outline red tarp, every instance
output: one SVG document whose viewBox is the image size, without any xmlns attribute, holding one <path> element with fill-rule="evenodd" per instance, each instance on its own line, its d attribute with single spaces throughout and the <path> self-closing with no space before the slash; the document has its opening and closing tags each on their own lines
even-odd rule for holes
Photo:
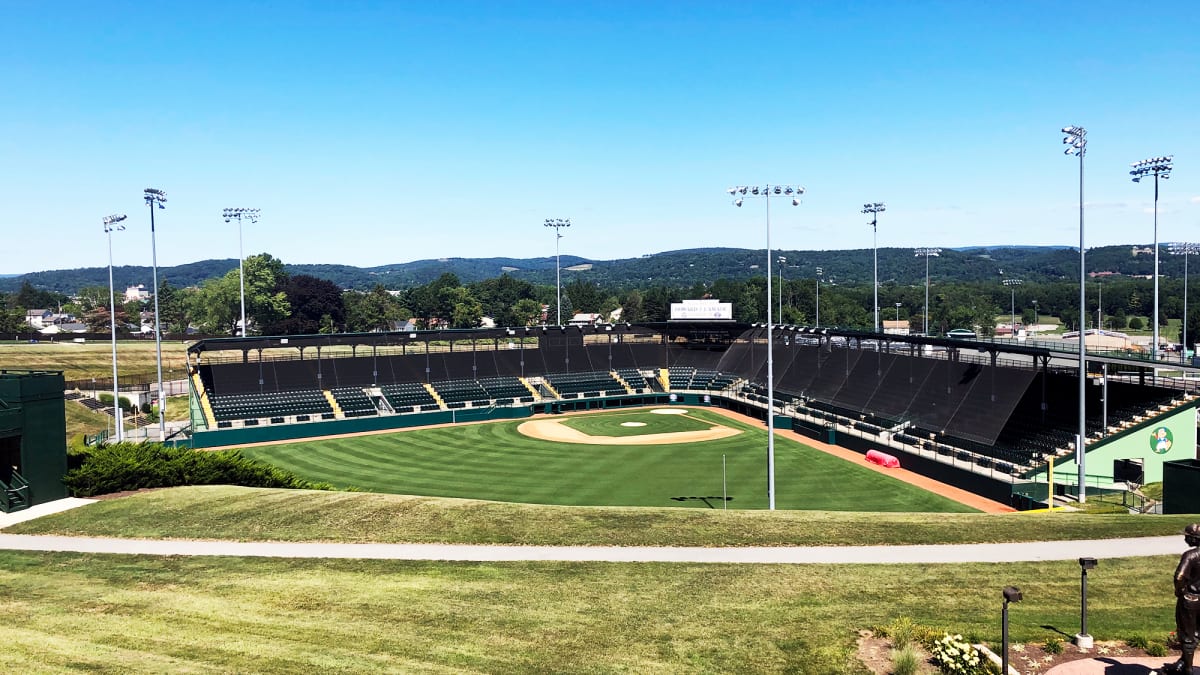
<svg viewBox="0 0 1200 675">
<path fill-rule="evenodd" d="M 899 460 L 894 456 L 871 449 L 866 454 L 867 461 L 874 463 L 887 468 L 900 468 Z"/>
</svg>

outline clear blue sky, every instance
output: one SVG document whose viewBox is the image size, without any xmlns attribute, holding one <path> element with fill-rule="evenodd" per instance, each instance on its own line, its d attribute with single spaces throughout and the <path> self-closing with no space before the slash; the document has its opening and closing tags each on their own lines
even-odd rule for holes
<svg viewBox="0 0 1200 675">
<path fill-rule="evenodd" d="M 152 249 L 143 187 L 162 188 L 170 200 L 158 220 L 158 262 L 162 266 L 237 255 L 237 229 L 220 218 L 223 207 L 261 207 L 261 222 L 244 230 L 244 253 L 268 252 L 288 263 L 338 263 L 371 266 L 425 258 L 554 255 L 554 238 L 543 219 L 571 218 L 561 252 L 602 260 L 705 245 L 763 248 L 766 220 L 761 200 L 734 209 L 724 189 L 737 183 L 796 183 L 809 189 L 800 208 L 773 201 L 772 245 L 790 249 L 871 248 L 862 203 L 882 200 L 878 246 L 1078 245 L 1077 161 L 1062 154 L 1060 127 L 1074 123 L 1087 128 L 1087 246 L 1151 241 L 1153 185 L 1128 180 L 1131 161 L 1174 153 L 1178 169 L 1161 188 L 1159 241 L 1200 239 L 1200 87 L 1200 3 L 1190 0 L 1153 2 L 795 2 L 740 5 L 723 2 L 273 2 L 0 2 L 0 155 L 6 164 L 0 197 L 7 211 L 1 274 L 108 264 L 101 217 L 127 212 L 129 229 L 114 236 L 114 263 L 149 265 Z"/>
</svg>

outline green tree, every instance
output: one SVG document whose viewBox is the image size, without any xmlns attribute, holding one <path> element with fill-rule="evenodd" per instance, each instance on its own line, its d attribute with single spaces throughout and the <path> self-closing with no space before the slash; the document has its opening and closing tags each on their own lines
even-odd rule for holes
<svg viewBox="0 0 1200 675">
<path fill-rule="evenodd" d="M 390 331 L 395 321 L 402 320 L 410 316 L 407 309 L 380 284 L 376 284 L 368 293 L 349 291 L 342 296 L 346 312 L 346 327 L 349 332 Z"/>
<path fill-rule="evenodd" d="M 514 322 L 510 325 L 519 326 L 528 326 L 540 323 L 542 314 L 542 304 L 531 298 L 522 298 L 515 303 L 509 311 L 510 315 L 514 318 Z"/>
<path fill-rule="evenodd" d="M 273 323 L 261 325 L 263 332 L 269 334 L 312 334 L 320 332 L 329 333 L 336 332 L 338 328 L 345 325 L 345 308 L 341 289 L 332 282 L 304 274 L 287 277 L 281 285 L 280 289 L 285 295 L 290 311 L 287 315 Z"/>
</svg>

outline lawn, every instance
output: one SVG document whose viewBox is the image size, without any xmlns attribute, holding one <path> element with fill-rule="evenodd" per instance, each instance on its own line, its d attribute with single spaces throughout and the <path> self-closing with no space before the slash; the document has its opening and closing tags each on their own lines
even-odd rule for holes
<svg viewBox="0 0 1200 675">
<path fill-rule="evenodd" d="M 763 429 L 700 409 L 689 414 L 708 425 L 719 424 L 742 430 L 737 436 L 694 443 L 618 446 L 573 444 L 536 440 L 518 433 L 518 421 L 413 430 L 390 434 L 326 439 L 244 449 L 245 455 L 285 468 L 307 479 L 376 492 L 546 504 L 572 505 L 713 507 L 728 493 L 730 509 L 766 509 L 766 435 Z M 851 511 L 960 512 L 973 510 L 954 501 L 802 445 L 785 434 L 776 441 L 777 507 L 784 509 Z M 579 416 L 590 425 L 604 425 L 607 413 Z M 661 417 L 644 413 L 611 412 L 616 419 Z"/>
<path fill-rule="evenodd" d="M 0 343 L 0 362 L 7 368 L 62 371 L 66 380 L 76 380 L 94 378 L 112 379 L 112 344 L 106 341 L 81 343 L 68 341 L 29 343 Z M 123 378 L 132 377 L 141 382 L 155 381 L 156 373 L 156 350 L 154 340 L 117 341 L 119 375 Z M 185 376 L 186 364 L 186 343 L 176 340 L 162 341 L 164 379 L 177 379 Z"/>
<path fill-rule="evenodd" d="M 152 491 L 95 504 L 5 528 L 5 533 L 156 538 L 403 543 L 491 543 L 517 545 L 719 546 L 880 545 L 986 543 L 1040 540 L 1080 540 L 1179 534 L 1195 515 L 1145 516 L 1056 512 L 1001 514 L 960 513 L 949 514 L 734 510 L 627 507 L 569 507 L 371 493 L 323 492 L 217 486 L 194 486 Z"/>
<path fill-rule="evenodd" d="M 1026 599 L 1010 609 L 1011 640 L 1021 643 L 1074 632 L 1078 625 L 1079 568 L 1075 561 L 973 565 L 783 565 L 556 563 L 469 563 L 99 555 L 0 552 L 0 584 L 7 621 L 1 663 L 13 672 L 421 672 L 426 673 L 625 672 L 650 673 L 782 672 L 818 674 L 866 672 L 853 656 L 856 631 L 903 617 L 998 644 L 1000 637 L 1000 588 L 1018 584 Z M 1174 557 L 1107 560 L 1089 584 L 1089 632 L 1098 640 L 1123 639 L 1137 634 L 1160 640 L 1173 625 L 1169 580 Z"/>
</svg>

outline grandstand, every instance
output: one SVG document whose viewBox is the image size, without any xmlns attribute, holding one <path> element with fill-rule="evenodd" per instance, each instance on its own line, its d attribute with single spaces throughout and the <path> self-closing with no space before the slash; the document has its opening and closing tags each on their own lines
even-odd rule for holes
<svg viewBox="0 0 1200 675">
<path fill-rule="evenodd" d="M 496 419 L 584 409 L 677 402 L 723 406 L 764 420 L 766 416 L 766 326 L 729 325 L 670 324 L 460 330 L 203 340 L 189 347 L 189 362 L 194 370 L 193 443 L 196 447 L 480 419 Z M 776 427 L 863 452 L 877 446 L 900 456 L 906 467 L 1005 502 L 1055 459 L 1063 467 L 1074 454 L 1078 388 L 1077 367 L 1042 347 L 777 326 L 773 348 Z M 1106 387 L 1087 387 L 1087 453 L 1132 442 L 1120 440 L 1197 406 L 1194 379 L 1190 389 L 1147 384 L 1146 367 L 1131 379 L 1105 379 Z"/>
</svg>

